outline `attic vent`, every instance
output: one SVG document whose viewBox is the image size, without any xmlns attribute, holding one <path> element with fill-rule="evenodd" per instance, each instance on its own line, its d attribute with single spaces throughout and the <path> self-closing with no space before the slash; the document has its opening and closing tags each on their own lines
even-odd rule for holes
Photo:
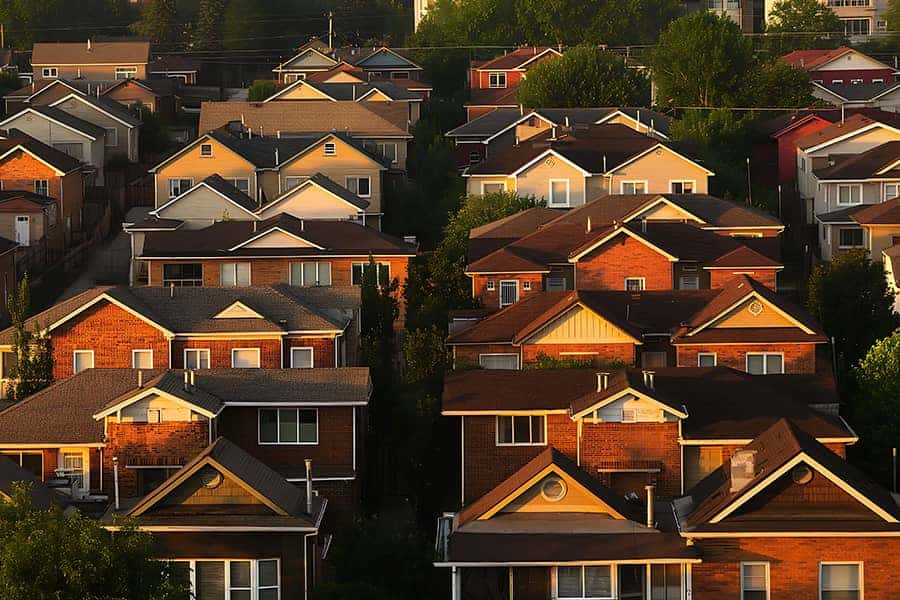
<svg viewBox="0 0 900 600">
<path fill-rule="evenodd" d="M 214 489 L 221 485 L 223 478 L 220 472 L 211 469 L 207 469 L 200 475 L 201 484 L 208 489 Z"/>
<path fill-rule="evenodd" d="M 764 307 L 762 303 L 756 300 L 752 301 L 748 308 L 748 312 L 754 316 L 759 316 L 764 311 Z"/>
<path fill-rule="evenodd" d="M 805 485 L 811 481 L 813 477 L 813 472 L 806 464 L 798 464 L 791 470 L 791 477 L 794 483 L 801 485 Z"/>
<path fill-rule="evenodd" d="M 755 474 L 756 450 L 742 450 L 734 453 L 731 460 L 731 486 L 730 490 L 732 493 L 742 491 L 753 479 Z"/>
<path fill-rule="evenodd" d="M 623 408 L 622 413 L 622 423 L 637 423 L 637 410 L 634 408 Z"/>
<path fill-rule="evenodd" d="M 563 499 L 566 495 L 567 487 L 564 481 L 558 477 L 548 477 L 541 485 L 541 494 L 544 499 L 550 502 L 557 502 Z"/>
</svg>

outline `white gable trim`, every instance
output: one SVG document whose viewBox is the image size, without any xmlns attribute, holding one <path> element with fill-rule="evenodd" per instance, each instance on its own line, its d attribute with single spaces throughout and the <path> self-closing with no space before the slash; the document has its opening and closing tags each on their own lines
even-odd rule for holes
<svg viewBox="0 0 900 600">
<path fill-rule="evenodd" d="M 509 125 L 482 141 L 483 144 L 487 144 L 500 135 L 511 129 L 516 127 L 528 119 L 535 117 L 540 119 L 548 123 L 552 126 L 557 126 L 559 125 L 537 111 L 531 111 L 531 112 L 521 117 Z"/>
<path fill-rule="evenodd" d="M 7 118 L 0 123 L 0 127 L 4 126 L 9 122 L 26 114 L 31 114 L 39 118 L 48 120 L 68 130 L 78 134 L 92 141 L 99 139 L 85 132 L 68 125 L 41 113 L 31 108 L 26 108 L 26 109 Z"/>
<path fill-rule="evenodd" d="M 324 187 L 310 178 L 304 181 L 300 184 L 286 191 L 276 198 L 270 203 L 258 209 L 257 213 L 267 212 L 273 207 L 303 190 L 310 185 L 314 186 L 323 192 L 349 206 L 357 213 L 363 213 L 364 210 Z"/>
<path fill-rule="evenodd" d="M 752 298 L 764 304 L 775 311 L 778 314 L 793 323 L 805 333 L 812 335 L 815 332 L 779 307 L 774 304 L 762 296 L 757 291 L 751 289 L 748 293 L 716 315 L 711 318 L 700 326 L 687 333 L 685 337 L 690 337 L 698 333 L 711 325 L 720 318 L 726 314 Z"/>
<path fill-rule="evenodd" d="M 255 221 L 259 218 L 253 213 L 207 184 L 205 181 L 201 181 L 178 196 L 170 200 L 158 208 L 150 212 L 150 215 L 159 216 L 159 212 L 165 209 L 201 187 L 205 187 L 241 210 L 252 217 Z"/>
<path fill-rule="evenodd" d="M 592 244 L 587 248 L 576 255 L 569 258 L 567 262 L 574 263 L 579 261 L 582 257 L 591 252 L 598 247 L 622 233 L 626 234 L 641 243 L 667 257 L 670 262 L 677 262 L 679 258 L 669 253 L 648 241 L 626 227 L 619 227 L 607 235 Z"/>
<path fill-rule="evenodd" d="M 660 148 L 690 163 L 703 171 L 709 176 L 714 176 L 715 173 L 662 143 L 658 143 L 642 152 L 630 158 L 624 162 L 611 168 L 602 175 L 613 176 L 615 172 L 632 163 L 642 158 L 648 154 Z"/>
<path fill-rule="evenodd" d="M 71 98 L 75 99 L 89 107 L 98 111 L 106 115 L 114 120 L 131 129 L 132 129 L 138 126 L 131 124 L 116 116 L 104 109 L 85 100 L 81 94 L 71 93 L 51 104 L 50 106 L 55 107 Z"/>
<path fill-rule="evenodd" d="M 562 53 L 553 48 L 549 47 L 542 52 L 535 55 L 524 62 L 520 64 L 516 70 L 523 70 L 528 64 L 537 60 L 549 53 L 554 54 L 557 56 L 562 56 Z"/>
<path fill-rule="evenodd" d="M 92 415 L 95 420 L 99 420 L 114 413 L 118 413 L 122 409 L 138 401 L 151 395 L 157 395 L 200 414 L 208 418 L 213 418 L 219 413 L 214 413 L 204 408 L 200 407 L 156 387 L 143 388 L 135 395 L 125 399 L 113 406 L 102 410 Z"/>
<path fill-rule="evenodd" d="M 62 176 L 66 174 L 66 173 L 39 157 L 22 145 L 17 145 L 1 155 L 0 156 L 0 161 L 1 161 L 14 152 L 21 151 L 25 153 L 54 171 L 55 175 Z"/>
<path fill-rule="evenodd" d="M 556 157 L 579 171 L 586 177 L 591 177 L 593 174 L 587 171 L 562 155 L 553 149 L 548 149 L 524 165 L 509 174 L 509 176 L 517 176 L 538 162 L 551 155 Z"/>
<path fill-rule="evenodd" d="M 614 395 L 600 401 L 570 416 L 573 421 L 577 420 L 591 413 L 628 395 L 632 395 L 641 400 L 650 402 L 658 406 L 664 411 L 683 419 L 687 418 L 689 414 L 684 410 L 679 411 L 659 401 L 654 398 L 632 388 L 631 386 Z"/>
<path fill-rule="evenodd" d="M 337 100 L 323 91 L 313 84 L 301 79 L 299 79 L 289 85 L 263 101 L 264 104 L 270 101 L 275 100 L 285 93 L 304 86 L 308 86 L 322 96 L 322 99 L 324 99 L 336 102 Z"/>
<path fill-rule="evenodd" d="M 877 128 L 883 128 L 892 131 L 900 136 L 900 129 L 898 129 L 886 124 L 878 122 L 874 122 L 865 126 L 840 136 L 810 147 L 801 149 L 808 153 L 815 152 L 826 147 L 870 131 Z"/>
<path fill-rule="evenodd" d="M 64 316 L 45 328 L 49 332 L 70 320 L 93 306 L 99 302 L 105 300 L 140 319 L 150 325 L 159 330 L 168 338 L 174 337 L 175 333 L 171 331 L 140 313 L 129 306 L 110 296 L 106 293 L 103 293 Z"/>
<path fill-rule="evenodd" d="M 324 248 L 281 228 L 281 227 L 276 226 L 265 230 L 245 241 L 227 250 L 229 251 L 233 251 L 241 248 L 265 236 L 277 231 L 296 239 L 309 245 L 309 246 L 319 250 L 324 250 Z"/>
<path fill-rule="evenodd" d="M 237 300 L 212 317 L 213 319 L 222 318 L 257 318 L 264 319 L 266 318 L 255 310 L 251 308 L 243 302 L 239 300 Z M 233 317 L 225 314 L 235 308 L 251 313 L 249 316 Z"/>
<path fill-rule="evenodd" d="M 652 209 L 660 204 L 664 204 L 695 219 L 700 224 L 707 225 L 708 223 L 696 215 L 692 213 L 683 207 L 671 201 L 663 195 L 660 195 L 623 217 L 622 222 L 628 222 L 634 218 L 639 214 Z"/>
<path fill-rule="evenodd" d="M 313 70 L 311 69 L 305 69 L 297 67 L 286 67 L 286 65 L 310 52 L 317 54 L 328 61 L 333 63 L 328 70 L 340 63 L 335 59 L 314 48 L 310 47 L 303 50 L 290 58 L 286 61 L 278 65 L 272 72 L 295 71 Z"/>
<path fill-rule="evenodd" d="M 646 127 L 648 131 L 653 131 L 653 133 L 667 140 L 670 138 L 654 127 L 651 130 L 651 124 L 648 122 L 639 121 L 635 118 L 620 110 L 616 110 L 596 121 L 595 124 L 603 124 L 615 117 L 621 117 L 628 120 L 636 126 L 637 130 L 642 126 Z"/>
</svg>

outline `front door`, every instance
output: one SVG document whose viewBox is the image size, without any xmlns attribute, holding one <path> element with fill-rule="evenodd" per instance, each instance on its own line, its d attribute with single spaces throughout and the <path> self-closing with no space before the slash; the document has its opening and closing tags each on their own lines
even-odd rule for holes
<svg viewBox="0 0 900 600">
<path fill-rule="evenodd" d="M 15 242 L 22 246 L 30 246 L 30 217 L 26 215 L 20 215 L 15 217 Z"/>
</svg>

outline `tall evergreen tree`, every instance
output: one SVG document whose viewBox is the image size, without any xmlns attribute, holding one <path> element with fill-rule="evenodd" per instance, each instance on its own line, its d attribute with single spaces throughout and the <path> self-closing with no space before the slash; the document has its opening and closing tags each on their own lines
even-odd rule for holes
<svg viewBox="0 0 900 600">
<path fill-rule="evenodd" d="M 140 20 L 134 24 L 132 28 L 137 34 L 149 38 L 153 44 L 162 46 L 164 50 L 171 50 L 181 45 L 182 41 L 181 29 L 178 23 L 177 5 L 176 0 L 152 0 L 144 10 Z"/>
<path fill-rule="evenodd" d="M 41 330 L 39 324 L 35 324 L 34 331 L 28 331 L 26 324 L 30 308 L 30 288 L 27 274 L 19 283 L 18 289 L 8 295 L 7 303 L 10 314 L 13 332 L 13 351 L 15 362 L 9 375 L 11 386 L 9 393 L 11 399 L 20 400 L 47 386 L 52 379 L 52 360 L 48 337 Z"/>
<path fill-rule="evenodd" d="M 222 38 L 226 4 L 226 0 L 200 0 L 196 21 L 193 33 L 193 48 L 204 50 L 217 50 L 222 48 Z"/>
</svg>

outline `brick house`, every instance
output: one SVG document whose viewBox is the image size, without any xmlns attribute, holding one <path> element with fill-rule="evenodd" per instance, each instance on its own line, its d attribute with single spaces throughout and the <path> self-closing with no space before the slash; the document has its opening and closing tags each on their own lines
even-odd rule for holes
<svg viewBox="0 0 900 600">
<path fill-rule="evenodd" d="M 522 369 L 540 362 L 542 357 L 587 361 L 599 367 L 614 365 L 642 366 L 647 368 L 664 367 L 724 366 L 756 374 L 795 373 L 811 374 L 829 369 L 828 360 L 817 360 L 817 347 L 828 343 L 819 325 L 804 310 L 742 274 L 716 290 L 650 292 L 604 291 L 538 292 L 467 327 L 452 332 L 447 339 L 456 369 L 474 365 L 490 369 Z"/>
<path fill-rule="evenodd" d="M 702 194 L 612 195 L 598 198 L 579 208 L 553 217 L 551 210 L 531 211 L 470 232 L 467 273 L 473 280 L 473 297 L 479 299 L 486 308 L 496 310 L 542 290 L 620 290 L 629 291 L 719 288 L 737 274 L 746 274 L 773 289 L 777 287 L 777 273 L 781 268 L 778 237 L 784 227 L 778 220 L 765 213 Z"/>
<path fill-rule="evenodd" d="M 295 287 L 281 284 L 246 288 L 223 288 L 101 287 L 93 288 L 31 317 L 28 321 L 28 328 L 40 326 L 50 337 L 54 379 L 62 379 L 89 368 L 165 368 L 216 369 L 237 367 L 270 369 L 287 368 L 333 368 L 356 364 L 359 299 L 357 290 Z M 11 353 L 12 329 L 0 330 L 0 352 Z M 0 381 L 7 375 L 0 372 Z"/>
<path fill-rule="evenodd" d="M 526 77 L 527 70 L 536 64 L 549 58 L 562 56 L 561 52 L 553 48 L 545 47 L 523 47 L 486 61 L 471 61 L 469 73 L 470 100 L 465 104 L 468 122 L 496 108 L 517 108 L 516 91 L 522 79 Z"/>
</svg>

